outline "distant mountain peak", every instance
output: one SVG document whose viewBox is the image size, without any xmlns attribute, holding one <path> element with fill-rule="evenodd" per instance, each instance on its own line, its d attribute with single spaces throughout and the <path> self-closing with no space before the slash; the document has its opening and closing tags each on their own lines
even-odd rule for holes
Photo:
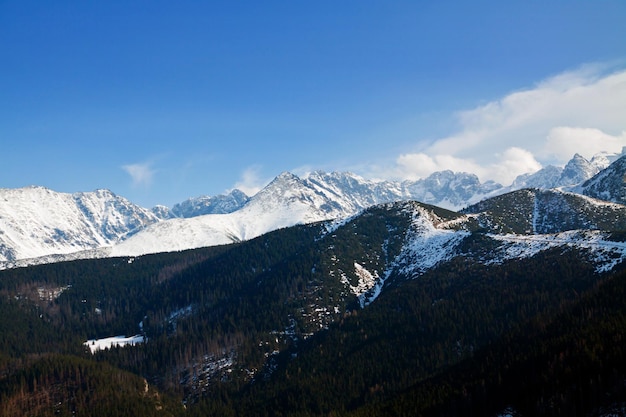
<svg viewBox="0 0 626 417">
<path fill-rule="evenodd" d="M 299 177 L 292 173 L 287 171 L 283 171 L 277 176 L 275 178 L 272 182 L 289 181 L 299 181 L 300 179 Z"/>
<path fill-rule="evenodd" d="M 169 217 L 174 217 L 189 218 L 209 214 L 224 214 L 231 213 L 241 208 L 248 202 L 249 198 L 245 193 L 238 189 L 234 189 L 226 194 L 222 194 L 215 196 L 204 196 L 188 199 L 181 203 L 175 205 L 169 211 Z M 165 212 L 163 209 L 161 212 Z"/>
<path fill-rule="evenodd" d="M 18 189 L 0 189 L 0 217 L 3 221 L 0 236 L 0 261 L 9 261 L 55 254 L 66 254 L 108 246 L 118 242 L 151 224 L 158 222 L 159 218 L 150 211 L 138 206 L 108 190 L 102 189 L 90 192 L 80 192 L 72 194 L 56 192 L 45 187 L 27 187 Z"/>
<path fill-rule="evenodd" d="M 592 178 L 587 181 L 580 187 L 583 194 L 592 197 L 621 204 L 626 204 L 626 155 L 619 158 L 605 169 L 601 171 Z"/>
<path fill-rule="evenodd" d="M 585 158 L 580 155 L 577 152 L 572 159 L 567 163 L 562 172 L 559 181 L 559 186 L 570 186 L 582 183 L 592 177 L 599 172 L 598 168 Z"/>
</svg>

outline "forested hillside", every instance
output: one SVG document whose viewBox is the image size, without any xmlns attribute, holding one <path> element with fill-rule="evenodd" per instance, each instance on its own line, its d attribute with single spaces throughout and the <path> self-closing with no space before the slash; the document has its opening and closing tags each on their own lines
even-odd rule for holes
<svg viewBox="0 0 626 417">
<path fill-rule="evenodd" d="M 581 233 L 568 240 L 537 234 L 530 243 L 495 235 L 484 227 L 485 214 L 461 214 L 418 203 L 406 202 L 373 207 L 347 220 L 292 227 L 232 245 L 138 257 L 77 261 L 0 271 L 0 411 L 5 415 L 234 415 L 243 416 L 300 415 L 496 415 L 506 410 L 517 415 L 582 415 L 626 400 L 623 387 L 626 371 L 621 346 L 626 331 L 623 235 L 619 229 Z M 92 352 L 86 341 L 119 335 L 137 335 L 141 343 Z M 528 244 L 532 251 L 519 252 L 519 246 Z M 622 216 L 622 211 L 612 210 L 611 216 Z"/>
</svg>

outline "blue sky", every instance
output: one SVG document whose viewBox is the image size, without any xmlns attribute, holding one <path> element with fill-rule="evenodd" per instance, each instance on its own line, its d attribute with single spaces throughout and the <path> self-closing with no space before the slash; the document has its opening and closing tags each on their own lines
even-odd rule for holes
<svg viewBox="0 0 626 417">
<path fill-rule="evenodd" d="M 58 1 L 0 0 L 0 188 L 42 185 L 64 193 L 107 188 L 143 206 L 172 205 L 189 197 L 219 194 L 238 186 L 250 193 L 284 170 L 301 174 L 309 170 L 349 170 L 368 178 L 415 179 L 440 169 L 476 172 L 482 180 L 510 181 L 514 175 L 549 164 L 562 164 L 577 151 L 588 157 L 600 150 L 616 151 L 626 144 L 626 5 L 624 1 L 323 1 L 310 2 L 288 1 Z"/>
</svg>

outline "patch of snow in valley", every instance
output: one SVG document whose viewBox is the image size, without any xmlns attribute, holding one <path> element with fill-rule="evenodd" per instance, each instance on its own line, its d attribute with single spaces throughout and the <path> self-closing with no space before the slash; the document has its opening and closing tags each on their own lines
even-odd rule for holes
<svg viewBox="0 0 626 417">
<path fill-rule="evenodd" d="M 117 336 L 99 339 L 91 339 L 83 343 L 87 347 L 89 348 L 92 354 L 96 353 L 98 351 L 108 349 L 119 346 L 119 347 L 130 346 L 137 344 L 143 343 L 145 340 L 144 336 L 140 335 L 136 335 L 128 337 L 124 336 Z"/>
</svg>

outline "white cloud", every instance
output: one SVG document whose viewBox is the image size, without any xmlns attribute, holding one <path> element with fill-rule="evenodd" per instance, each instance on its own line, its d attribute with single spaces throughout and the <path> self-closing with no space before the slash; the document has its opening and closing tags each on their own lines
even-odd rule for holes
<svg viewBox="0 0 626 417">
<path fill-rule="evenodd" d="M 262 189 L 269 182 L 266 180 L 261 178 L 260 173 L 261 167 L 258 165 L 254 165 L 245 169 L 242 173 L 239 181 L 235 184 L 234 188 L 238 189 L 242 191 L 249 196 L 252 196 Z"/>
<path fill-rule="evenodd" d="M 140 186 L 147 186 L 151 185 L 155 172 L 152 168 L 152 162 L 148 162 L 144 163 L 140 163 L 125 165 L 121 168 L 130 175 L 132 179 L 133 186 L 137 187 Z"/>
<path fill-rule="evenodd" d="M 607 73 L 606 68 L 600 65 L 587 65 L 575 71 L 566 72 L 542 81 L 532 88 L 511 93 L 500 99 L 457 114 L 461 129 L 453 135 L 436 140 L 421 152 L 401 155 L 397 158 L 393 174 L 405 178 L 423 177 L 435 171 L 444 169 L 473 172 L 483 180 L 493 179 L 507 186 L 518 174 L 535 171 L 545 164 L 564 164 L 577 152 L 586 157 L 602 151 L 619 152 L 626 143 L 626 70 Z"/>
<path fill-rule="evenodd" d="M 619 153 L 626 144 L 626 131 L 624 131 L 618 136 L 612 136 L 598 129 L 592 128 L 579 128 L 562 126 L 553 128 L 548 135 L 545 146 L 545 151 L 556 156 L 561 159 L 569 157 L 574 153 L 578 153 L 587 158 L 589 158 L 598 153 L 604 151 Z"/>
<path fill-rule="evenodd" d="M 456 172 L 463 171 L 475 173 L 482 172 L 483 168 L 479 165 L 475 163 L 470 159 L 465 159 L 457 158 L 451 155 L 444 154 L 432 156 L 422 153 L 413 153 L 399 156 L 396 162 L 398 166 L 396 176 L 408 179 L 416 179 L 424 177 L 436 171 L 450 170 Z"/>
<path fill-rule="evenodd" d="M 506 150 L 500 155 L 496 155 L 496 162 L 489 167 L 486 177 L 496 179 L 504 185 L 509 185 L 519 175 L 523 173 L 535 172 L 542 168 L 541 164 L 537 161 L 531 152 L 517 147 L 513 147 Z"/>
<path fill-rule="evenodd" d="M 425 177 L 436 171 L 449 170 L 456 172 L 471 172 L 482 178 L 496 179 L 503 184 L 508 185 L 521 173 L 534 172 L 541 169 L 541 165 L 529 151 L 516 147 L 511 147 L 500 154 L 496 154 L 493 163 L 480 165 L 469 158 L 459 158 L 449 155 L 437 155 L 432 157 L 424 153 L 408 154 L 402 155 L 397 159 L 398 171 L 395 176 L 413 180 Z"/>
</svg>

